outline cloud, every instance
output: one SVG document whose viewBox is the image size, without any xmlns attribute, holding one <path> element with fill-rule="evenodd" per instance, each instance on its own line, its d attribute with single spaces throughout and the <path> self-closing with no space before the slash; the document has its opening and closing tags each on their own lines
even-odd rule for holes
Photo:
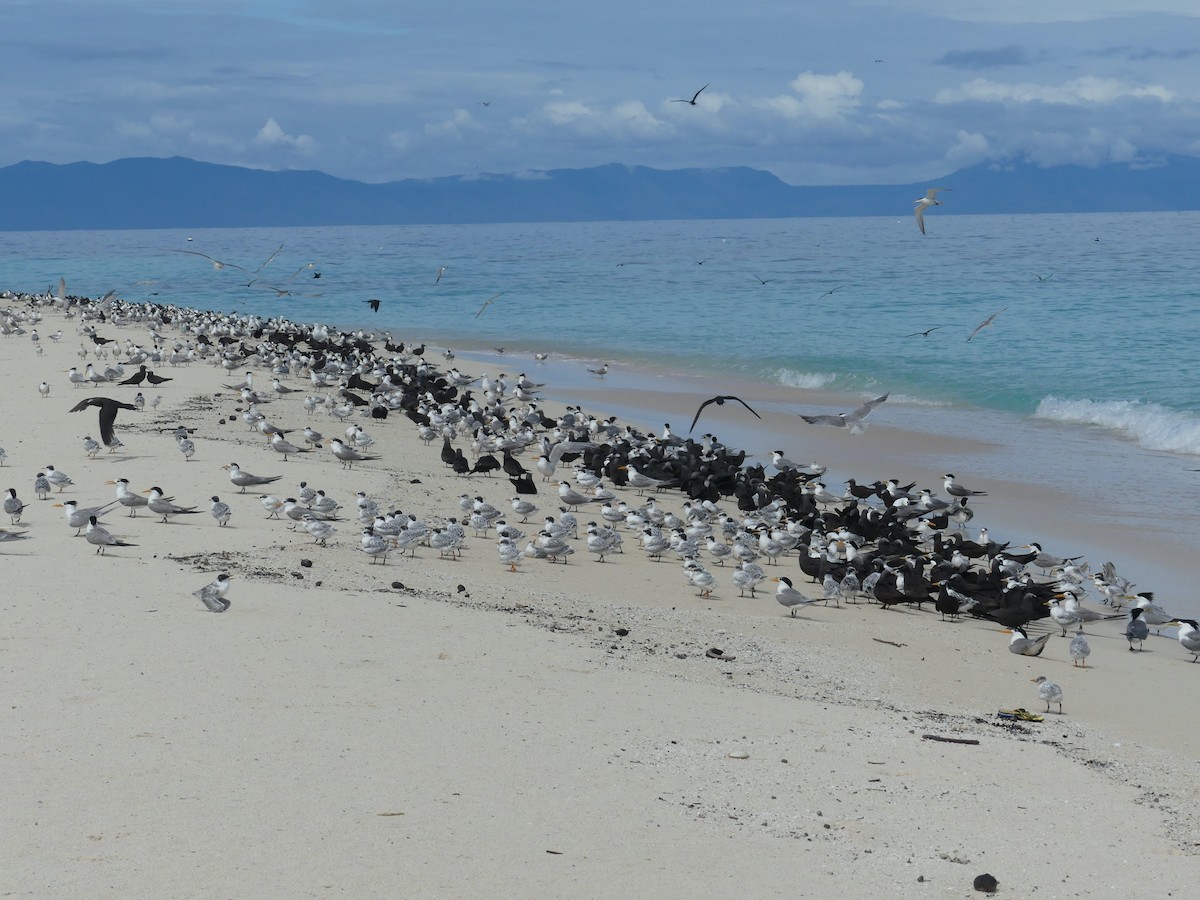
<svg viewBox="0 0 1200 900">
<path fill-rule="evenodd" d="M 802 118 L 828 120 L 842 118 L 858 108 L 864 84 L 849 71 L 840 71 L 833 75 L 827 75 L 806 71 L 799 75 L 788 84 L 795 94 L 783 94 L 761 100 L 755 105 L 769 110 L 786 119 Z"/>
<path fill-rule="evenodd" d="M 1120 58 L 1131 61 L 1166 60 L 1176 61 L 1188 59 L 1200 54 L 1200 48 L 1184 48 L 1167 51 L 1146 47 L 1136 47 L 1124 45 L 1107 47 L 1097 51 L 1093 51 L 1090 55 L 1103 58 Z"/>
<path fill-rule="evenodd" d="M 588 105 L 578 101 L 554 101 L 543 105 L 541 112 L 545 121 L 552 125 L 571 129 L 581 134 L 617 136 L 633 135 L 641 137 L 674 134 L 674 126 L 651 113 L 641 101 L 622 101 L 607 109 Z"/>
<path fill-rule="evenodd" d="M 468 110 L 460 108 L 455 110 L 450 119 L 437 123 L 427 123 L 424 127 L 424 133 L 428 136 L 434 137 L 443 136 L 459 139 L 463 138 L 467 130 L 475 125 Z"/>
<path fill-rule="evenodd" d="M 946 161 L 955 168 L 963 168 L 972 166 L 994 157 L 995 153 L 986 136 L 978 132 L 969 132 L 960 130 L 956 136 L 955 142 L 947 152 L 945 156 Z"/>
<path fill-rule="evenodd" d="M 1088 104 L 1104 104 L 1127 98 L 1151 98 L 1166 103 L 1174 99 L 1173 93 L 1161 85 L 1133 86 L 1111 78 L 1086 76 L 1058 85 L 1045 85 L 1028 82 L 1009 84 L 984 79 L 975 79 L 957 88 L 944 89 L 935 94 L 935 101 L 942 104 L 966 102 L 987 102 L 1020 104 L 1039 103 L 1078 106 Z"/>
<path fill-rule="evenodd" d="M 959 69 L 972 70 L 1027 65 L 1032 61 L 1029 52 L 1023 47 L 1016 45 L 1010 45 L 1001 48 L 982 50 L 949 51 L 932 64 Z"/>
<path fill-rule="evenodd" d="M 306 151 L 312 149 L 315 143 L 312 137 L 303 134 L 296 136 L 289 135 L 281 128 L 274 118 L 269 118 L 255 137 L 255 143 L 271 146 L 278 145 L 285 145 Z"/>
</svg>

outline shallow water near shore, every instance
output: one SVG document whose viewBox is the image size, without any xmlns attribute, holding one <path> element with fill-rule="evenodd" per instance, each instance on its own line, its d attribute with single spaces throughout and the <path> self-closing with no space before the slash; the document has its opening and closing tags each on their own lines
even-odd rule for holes
<svg viewBox="0 0 1200 900">
<path fill-rule="evenodd" d="M 1200 229 L 1200 213 L 998 217 L 931 216 L 923 238 L 908 217 L 855 219 L 96 232 L 0 233 L 7 287 L 35 291 L 65 277 L 69 292 L 97 296 L 112 288 L 124 297 L 389 331 L 395 341 L 426 342 L 430 356 L 450 345 L 469 374 L 524 371 L 561 402 L 586 402 L 653 429 L 668 410 L 679 434 L 700 400 L 718 393 L 737 393 L 779 415 L 770 423 L 734 416 L 723 417 L 718 436 L 764 460 L 777 445 L 800 458 L 817 432 L 794 417 L 796 411 L 836 412 L 888 391 L 891 399 L 872 414 L 869 431 L 827 449 L 849 461 L 859 449 L 896 462 L 890 471 L 832 470 L 826 480 L 919 477 L 933 488 L 948 468 L 966 483 L 1001 481 L 1021 505 L 980 504 L 996 537 L 1055 544 L 1056 552 L 1113 558 L 1145 589 L 1158 589 L 1194 613 L 1187 559 L 1200 537 L 1193 499 L 1200 442 L 1199 396 L 1188 337 L 1200 316 L 1193 303 L 1200 266 L 1188 243 Z M 1117 560 L 1132 534 L 1149 537 L 1162 554 Z M 903 454 L 890 451 L 897 430 L 924 434 L 928 441 Z M 1070 533 L 1050 543 L 1044 528 L 1060 519 Z M 586 370 L 607 360 L 612 370 L 602 381 Z M 992 326 L 965 340 L 978 323 L 998 311 Z M 963 440 L 981 449 L 961 458 Z M 680 397 L 673 406 L 649 394 Z M 381 299 L 377 314 L 364 301 Z M 229 264 L 217 270 L 205 256 Z"/>
</svg>

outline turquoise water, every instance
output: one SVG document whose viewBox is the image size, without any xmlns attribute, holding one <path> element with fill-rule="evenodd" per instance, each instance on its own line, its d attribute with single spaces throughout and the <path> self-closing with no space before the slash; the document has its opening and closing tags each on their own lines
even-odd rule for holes
<svg viewBox="0 0 1200 900">
<path fill-rule="evenodd" d="M 115 288 L 121 296 L 389 330 L 397 338 L 597 359 L 854 393 L 890 390 L 894 397 L 1096 425 L 1155 449 L 1200 454 L 1200 384 L 1192 377 L 1200 284 L 1200 213 L 1160 214 L 929 217 L 929 235 L 920 236 L 910 217 L 682 222 L 98 232 L 0 233 L 4 285 L 34 291 L 66 277 L 70 292 L 95 296 Z M 280 252 L 248 288 L 249 274 L 229 267 L 219 271 L 188 249 L 254 270 L 282 244 Z M 971 329 L 1002 308 L 992 326 L 967 342 Z M 378 315 L 362 301 L 382 299 Z M 484 300 L 503 293 L 476 318 Z M 292 292 L 281 299 L 266 284 Z M 908 335 L 936 327 L 927 337 Z"/>
<path fill-rule="evenodd" d="M 1200 395 L 1192 345 L 1200 320 L 1200 213 L 973 217 L 930 214 L 923 238 L 910 217 L 884 218 L 453 226 L 0 233 L 0 288 L 41 291 L 65 277 L 69 293 L 95 297 L 114 289 L 121 297 L 389 331 L 395 339 L 457 349 L 471 374 L 516 357 L 528 360 L 533 351 L 552 354 L 546 374 L 586 373 L 579 360 L 614 363 L 609 386 L 638 386 L 638 370 L 687 376 L 719 393 L 729 380 L 867 395 L 891 392 L 891 400 L 871 415 L 876 424 L 979 439 L 997 449 L 970 462 L 973 477 L 1016 480 L 1085 497 L 1087 523 L 1108 536 L 1098 555 L 1115 556 L 1132 530 L 1160 532 L 1173 575 L 1132 567 L 1142 585 L 1165 582 L 1192 607 L 1190 557 L 1200 535 L 1194 497 L 1200 453 Z M 1012 519 L 1008 536 L 1030 541 L 1030 519 Z M 762 454 L 749 433 L 723 436 Z M 994 323 L 967 342 L 972 330 L 994 312 Z M 217 271 L 200 253 L 232 264 Z M 812 401 L 797 389 L 797 410 Z M 377 314 L 364 301 L 381 300 Z"/>
</svg>

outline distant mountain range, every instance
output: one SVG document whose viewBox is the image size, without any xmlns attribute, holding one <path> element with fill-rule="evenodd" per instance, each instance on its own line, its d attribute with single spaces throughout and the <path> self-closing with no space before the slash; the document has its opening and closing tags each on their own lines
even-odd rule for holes
<svg viewBox="0 0 1200 900">
<path fill-rule="evenodd" d="M 938 214 L 972 214 L 1200 210 L 1200 159 L 1173 155 L 1152 168 L 1125 165 L 1037 167 L 1029 164 L 979 165 L 921 184 L 844 186 L 793 186 L 764 171 L 747 168 L 661 170 L 614 164 L 584 169 L 563 169 L 513 174 L 412 179 L 374 184 L 336 178 L 317 171 L 267 171 L 201 162 L 185 158 L 127 158 L 104 164 L 81 162 L 64 165 L 26 161 L 0 169 L 0 230 L 44 230 L 402 224 L 448 224 L 553 221 L 643 220 L 895 215 L 910 213 L 913 201 L 933 185 L 953 189 Z"/>
</svg>

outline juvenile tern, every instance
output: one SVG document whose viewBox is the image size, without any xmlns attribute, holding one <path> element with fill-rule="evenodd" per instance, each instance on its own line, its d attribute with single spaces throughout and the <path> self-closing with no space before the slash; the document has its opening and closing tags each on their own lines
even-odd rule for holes
<svg viewBox="0 0 1200 900">
<path fill-rule="evenodd" d="M 231 576 L 226 573 L 221 573 L 215 581 L 193 592 L 193 596 L 201 600 L 207 609 L 216 613 L 226 612 L 232 603 L 226 598 Z"/>
<path fill-rule="evenodd" d="M 1046 713 L 1050 712 L 1050 703 L 1058 703 L 1058 712 L 1062 714 L 1062 698 L 1063 694 L 1061 686 L 1048 680 L 1045 675 L 1040 675 L 1032 681 L 1038 685 L 1037 691 L 1039 699 L 1046 701 Z"/>
<path fill-rule="evenodd" d="M 220 500 L 218 495 L 211 496 L 210 514 L 217 522 L 219 526 L 226 526 L 230 519 L 233 512 L 230 505 Z"/>
<path fill-rule="evenodd" d="M 1090 646 L 1083 632 L 1082 622 L 1080 623 L 1076 634 L 1072 639 L 1069 645 L 1068 651 L 1074 666 L 1081 666 L 1086 668 L 1086 659 L 1090 654 Z"/>
</svg>

